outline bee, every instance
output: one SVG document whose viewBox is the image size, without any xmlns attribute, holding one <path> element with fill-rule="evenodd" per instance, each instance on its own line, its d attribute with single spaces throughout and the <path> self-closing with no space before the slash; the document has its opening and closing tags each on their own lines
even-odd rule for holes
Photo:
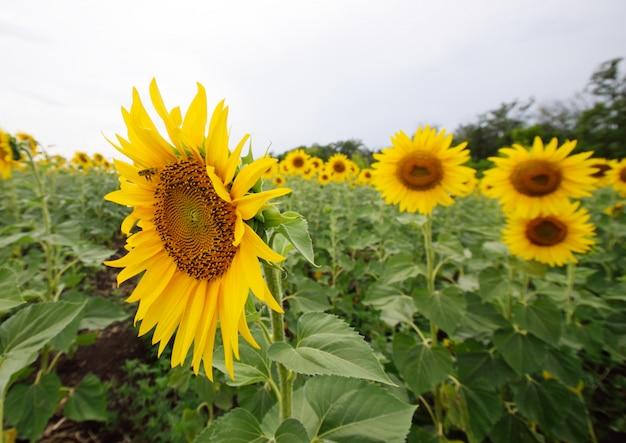
<svg viewBox="0 0 626 443">
<path fill-rule="evenodd" d="M 138 175 L 143 177 L 149 182 L 153 181 L 152 180 L 152 176 L 158 173 L 158 169 L 154 167 L 152 168 L 145 169 L 138 171 Z"/>
</svg>

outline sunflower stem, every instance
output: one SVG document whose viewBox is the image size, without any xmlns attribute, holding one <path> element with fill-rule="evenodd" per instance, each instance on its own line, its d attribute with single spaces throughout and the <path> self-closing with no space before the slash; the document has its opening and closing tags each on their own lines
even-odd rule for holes
<svg viewBox="0 0 626 443">
<path fill-rule="evenodd" d="M 432 239 L 432 214 L 428 214 L 426 221 L 422 227 L 422 231 L 423 235 L 427 269 L 426 274 L 427 284 L 427 288 L 429 296 L 434 296 L 435 292 L 435 280 L 438 269 L 435 265 L 435 252 Z M 435 416 L 434 418 L 437 435 L 442 437 L 444 435 L 443 430 L 443 407 L 442 390 L 443 384 L 439 383 L 433 388 L 434 410 Z M 439 330 L 437 326 L 434 322 L 430 321 L 431 344 L 431 348 L 438 345 L 438 334 Z"/>
<path fill-rule="evenodd" d="M 567 287 L 566 292 L 567 302 L 566 309 L 567 307 L 566 316 L 566 324 L 570 325 L 572 322 L 574 308 L 573 299 L 573 289 L 575 277 L 575 273 L 576 265 L 574 262 L 569 262 L 567 266 Z"/>
<path fill-rule="evenodd" d="M 281 420 L 284 421 L 292 416 L 292 403 L 293 391 L 294 373 L 281 364 L 276 362 L 279 376 L 279 399 Z M 270 291 L 274 296 L 278 304 L 282 307 L 282 289 L 280 283 L 280 270 L 263 261 L 263 269 L 266 282 Z M 271 310 L 270 312 L 272 328 L 272 339 L 273 343 L 285 341 L 284 324 L 284 314 Z"/>
</svg>

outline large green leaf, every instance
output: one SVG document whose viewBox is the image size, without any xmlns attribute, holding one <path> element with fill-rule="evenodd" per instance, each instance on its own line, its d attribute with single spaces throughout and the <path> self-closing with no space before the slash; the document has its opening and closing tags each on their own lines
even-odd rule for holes
<svg viewBox="0 0 626 443">
<path fill-rule="evenodd" d="M 544 438 L 539 436 L 531 431 L 531 430 L 523 420 L 511 414 L 506 414 L 494 427 L 490 433 L 490 440 L 494 442 L 536 443 L 543 442 Z"/>
<path fill-rule="evenodd" d="M 308 443 L 311 441 L 305 428 L 298 420 L 294 418 L 288 419 L 281 423 L 276 430 L 273 436 L 264 432 L 258 419 L 250 412 L 242 408 L 236 408 L 220 418 L 212 425 L 207 428 L 196 437 L 193 443 Z"/>
<path fill-rule="evenodd" d="M 511 328 L 507 328 L 496 331 L 493 338 L 496 349 L 500 352 L 504 359 L 518 375 L 535 372 L 541 370 L 543 361 L 547 354 L 547 345 L 542 341 L 528 333 Z"/>
<path fill-rule="evenodd" d="M 433 323 L 449 334 L 452 334 L 460 324 L 466 309 L 467 303 L 464 295 L 459 288 L 453 287 L 449 287 L 429 295 L 428 290 L 417 290 L 414 295 L 415 304 L 420 312 Z"/>
<path fill-rule="evenodd" d="M 5 412 L 7 420 L 22 434 L 30 440 L 35 440 L 43 431 L 50 418 L 52 417 L 58 405 L 61 395 L 60 391 L 61 383 L 58 377 L 55 373 L 50 373 L 42 376 L 37 383 L 31 385 L 23 384 L 18 384 L 8 391 L 5 403 Z"/>
<path fill-rule="evenodd" d="M 271 345 L 268 352 L 269 358 L 282 364 L 289 369 L 301 374 L 314 375 L 320 374 L 359 378 L 393 384 L 386 374 L 371 348 L 358 333 L 342 320 L 333 315 L 317 312 L 303 314 L 299 319 L 297 325 L 297 340 L 294 347 L 284 342 L 278 342 Z"/>
<path fill-rule="evenodd" d="M 64 407 L 64 415 L 68 418 L 75 421 L 84 421 L 88 420 L 107 421 L 107 408 L 105 390 L 99 378 L 93 374 L 87 374 L 80 383 L 71 393 Z"/>
<path fill-rule="evenodd" d="M 402 402 L 380 386 L 358 380 L 324 376 L 313 378 L 306 383 L 304 388 L 306 399 L 315 413 L 319 422 L 316 438 L 320 441 L 350 443 L 387 442 L 404 442 L 410 428 L 412 417 L 417 406 Z"/>
<path fill-rule="evenodd" d="M 393 343 L 393 360 L 400 373 L 415 395 L 420 395 L 425 392 L 433 389 L 435 385 L 446 379 L 453 371 L 453 362 L 450 353 L 447 349 L 440 346 L 433 347 L 419 340 L 413 335 L 399 333 L 394 336 Z"/>
<path fill-rule="evenodd" d="M 514 305 L 512 309 L 514 320 L 517 324 L 551 346 L 557 346 L 562 333 L 562 314 L 560 309 L 552 300 L 547 297 L 538 296 L 531 304 L 523 304 L 519 303 Z"/>
<path fill-rule="evenodd" d="M 512 385 L 513 397 L 517 407 L 524 417 L 533 422 L 537 423 L 546 431 L 551 433 L 552 428 L 562 422 L 568 414 L 572 404 L 572 398 L 574 394 L 568 390 L 566 386 L 559 382 L 554 380 L 548 380 L 541 382 L 528 378 L 522 382 Z"/>
<path fill-rule="evenodd" d="M 4 392 L 12 375 L 19 370 L 31 363 L 36 359 L 38 351 L 64 329 L 84 308 L 85 303 L 53 302 L 46 302 L 31 305 L 22 309 L 0 325 L 0 393 Z"/>
</svg>

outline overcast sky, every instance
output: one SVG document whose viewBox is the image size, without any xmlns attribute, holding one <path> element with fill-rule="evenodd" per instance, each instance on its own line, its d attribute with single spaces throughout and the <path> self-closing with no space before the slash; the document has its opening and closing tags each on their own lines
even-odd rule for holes
<svg viewBox="0 0 626 443">
<path fill-rule="evenodd" d="M 570 99 L 584 87 L 593 71 L 604 61 L 626 55 L 626 0 L 269 0 L 169 0 L 53 0 L 0 0 L 0 128 L 9 132 L 25 131 L 35 136 L 49 151 L 70 157 L 75 151 L 100 152 L 109 157 L 122 158 L 104 138 L 127 133 L 119 109 L 130 106 L 132 89 L 135 85 L 149 105 L 148 84 L 155 76 L 167 106 L 187 108 L 196 91 L 196 81 L 205 85 L 211 108 L 224 97 L 230 108 L 231 148 L 244 133 L 251 132 L 254 151 L 258 155 L 269 148 L 275 155 L 300 145 L 323 144 L 357 138 L 374 151 L 389 145 L 389 138 L 398 130 L 412 133 L 418 125 L 431 124 L 453 131 L 459 124 L 475 122 L 477 115 L 496 108 L 503 102 L 533 97 L 539 102 Z"/>
</svg>

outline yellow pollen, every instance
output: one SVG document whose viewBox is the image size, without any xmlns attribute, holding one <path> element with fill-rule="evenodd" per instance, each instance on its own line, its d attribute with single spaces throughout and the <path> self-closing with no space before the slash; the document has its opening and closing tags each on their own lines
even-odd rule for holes
<svg viewBox="0 0 626 443">
<path fill-rule="evenodd" d="M 519 193 L 532 197 L 538 197 L 550 194 L 558 189 L 561 183 L 562 177 L 561 171 L 548 161 L 536 159 L 532 159 L 521 163 L 514 168 L 510 179 L 513 186 Z"/>
<path fill-rule="evenodd" d="M 526 228 L 526 236 L 530 242 L 538 246 L 554 246 L 564 241 L 567 236 L 568 230 L 566 225 L 557 219 L 552 217 L 538 217 L 529 222 Z"/>
<path fill-rule="evenodd" d="M 403 184 L 411 190 L 424 191 L 432 189 L 439 185 L 443 178 L 443 168 L 440 160 L 434 156 L 428 153 L 412 153 L 399 162 L 397 171 L 398 177 Z"/>
<path fill-rule="evenodd" d="M 196 279 L 210 280 L 224 274 L 231 264 L 238 249 L 233 243 L 235 233 L 236 215 L 235 208 L 216 193 L 203 165 L 187 160 L 182 160 L 165 166 L 159 173 L 159 183 L 155 189 L 156 207 L 154 221 L 156 230 L 159 234 L 165 250 L 177 265 L 178 269 Z"/>
</svg>

